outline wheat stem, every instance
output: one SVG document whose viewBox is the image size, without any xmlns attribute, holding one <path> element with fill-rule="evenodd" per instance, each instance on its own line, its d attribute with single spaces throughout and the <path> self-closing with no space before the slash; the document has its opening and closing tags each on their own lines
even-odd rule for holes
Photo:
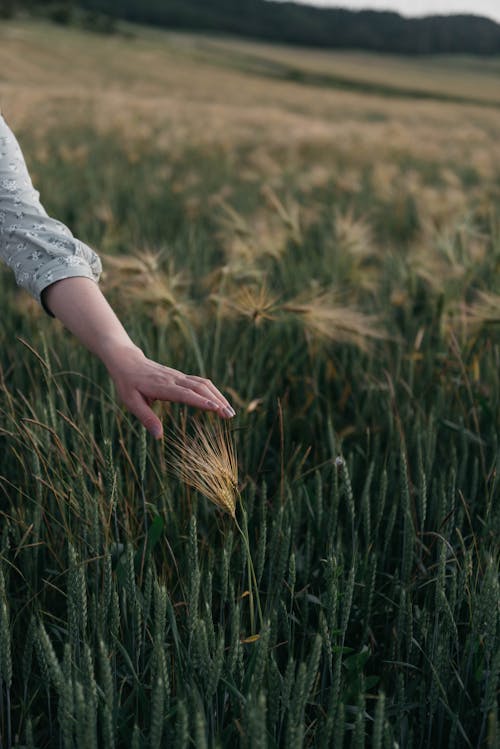
<svg viewBox="0 0 500 749">
<path fill-rule="evenodd" d="M 246 550 L 249 589 L 250 607 L 251 635 L 256 634 L 255 628 L 254 609 L 254 598 L 252 588 L 253 585 L 255 593 L 261 630 L 263 626 L 263 619 L 257 582 L 253 562 L 251 556 L 248 534 L 248 530 L 247 517 L 240 493 L 237 491 L 237 498 L 240 502 L 244 521 L 243 525 L 244 529 L 241 528 L 235 517 L 234 520 L 236 526 L 242 537 Z"/>
</svg>

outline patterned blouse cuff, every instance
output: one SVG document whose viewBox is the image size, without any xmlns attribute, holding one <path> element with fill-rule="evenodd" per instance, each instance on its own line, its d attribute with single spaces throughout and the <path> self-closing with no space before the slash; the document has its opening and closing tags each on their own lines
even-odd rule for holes
<svg viewBox="0 0 500 749">
<path fill-rule="evenodd" d="M 56 317 L 48 308 L 43 297 L 43 291 L 49 286 L 57 281 L 72 277 L 86 277 L 98 283 L 101 271 L 100 262 L 98 262 L 98 267 L 93 267 L 82 258 L 78 258 L 79 262 L 72 265 L 61 265 L 61 259 L 57 258 L 45 265 L 42 270 L 33 281 L 31 285 L 31 292 L 35 298 L 41 305 L 47 314 L 52 317 Z"/>
</svg>

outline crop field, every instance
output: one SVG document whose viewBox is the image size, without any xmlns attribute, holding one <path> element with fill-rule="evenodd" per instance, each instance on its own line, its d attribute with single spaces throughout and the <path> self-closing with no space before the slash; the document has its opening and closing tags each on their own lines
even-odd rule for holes
<svg viewBox="0 0 500 749">
<path fill-rule="evenodd" d="M 211 378 L 238 410 L 226 433 L 212 435 L 214 418 L 171 404 L 154 404 L 165 425 L 165 441 L 156 443 L 118 401 L 104 366 L 16 285 L 11 270 L 0 268 L 0 747 L 56 749 L 225 749 L 498 748 L 500 744 L 500 105 L 497 60 L 439 58 L 408 60 L 357 53 L 326 53 L 125 26 L 111 37 L 22 19 L 0 24 L 0 107 L 17 136 L 45 209 L 100 253 L 104 270 L 100 285 L 135 342 L 154 360 Z M 227 505 L 196 490 L 196 470 L 174 441 L 183 423 L 187 434 L 208 434 L 208 455 L 196 444 L 212 483 L 225 482 L 223 445 L 236 450 L 238 479 Z M 181 477 L 170 467 L 175 450 L 187 469 Z"/>
</svg>

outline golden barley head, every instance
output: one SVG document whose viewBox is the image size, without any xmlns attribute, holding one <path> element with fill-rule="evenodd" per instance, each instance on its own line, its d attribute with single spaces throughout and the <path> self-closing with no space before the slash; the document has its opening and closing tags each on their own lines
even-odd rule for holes
<svg viewBox="0 0 500 749">
<path fill-rule="evenodd" d="M 175 426 L 170 430 L 167 457 L 169 466 L 181 481 L 198 491 L 220 508 L 235 518 L 238 478 L 237 460 L 235 447 L 226 423 L 215 417 L 211 418 L 207 416 L 193 419 L 190 432 L 188 434 L 185 421 L 179 426 Z"/>
</svg>

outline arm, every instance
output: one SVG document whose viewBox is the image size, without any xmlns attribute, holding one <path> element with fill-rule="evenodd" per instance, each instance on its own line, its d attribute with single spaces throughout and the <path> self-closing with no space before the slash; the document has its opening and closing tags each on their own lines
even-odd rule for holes
<svg viewBox="0 0 500 749">
<path fill-rule="evenodd" d="M 102 360 L 115 383 L 118 394 L 128 408 L 156 438 L 162 438 L 162 423 L 150 407 L 156 399 L 180 402 L 214 412 L 226 418 L 234 416 L 234 411 L 224 397 L 210 381 L 197 376 L 189 376 L 148 359 L 131 340 L 97 285 L 101 270 L 100 259 L 92 249 L 74 237 L 65 225 L 48 216 L 39 201 L 39 194 L 33 187 L 17 140 L 0 115 L 0 255 L 15 272 L 17 282 L 33 295 L 50 315 L 55 316 L 93 353 Z"/>
<path fill-rule="evenodd" d="M 185 403 L 205 410 L 214 411 L 226 418 L 234 417 L 234 411 L 224 397 L 210 381 L 196 376 L 188 376 L 177 370 L 164 366 L 149 359 L 131 340 L 95 282 L 85 278 L 70 278 L 55 282 L 46 289 L 43 296 L 46 305 L 85 346 L 102 360 L 114 381 L 120 398 L 131 412 L 135 414 L 149 431 L 159 439 L 162 435 L 162 423 L 149 406 L 156 399 Z"/>
</svg>

